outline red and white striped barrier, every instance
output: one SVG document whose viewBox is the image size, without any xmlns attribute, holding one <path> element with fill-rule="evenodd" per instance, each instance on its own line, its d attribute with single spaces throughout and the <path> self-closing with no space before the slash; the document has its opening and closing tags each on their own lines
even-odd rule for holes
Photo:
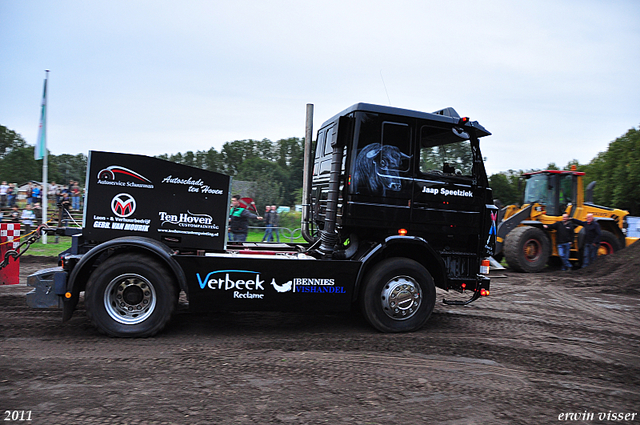
<svg viewBox="0 0 640 425">
<path fill-rule="evenodd" d="M 19 246 L 20 227 L 20 223 L 0 223 L 0 262 L 4 260 L 4 257 L 7 251 L 15 249 Z M 6 267 L 0 269 L 0 283 L 4 285 L 11 284 L 19 284 L 19 259 L 9 258 L 9 261 Z"/>
</svg>

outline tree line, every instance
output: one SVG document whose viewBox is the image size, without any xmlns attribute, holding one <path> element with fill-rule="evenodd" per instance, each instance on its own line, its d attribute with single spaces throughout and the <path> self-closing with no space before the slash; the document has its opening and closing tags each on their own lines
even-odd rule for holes
<svg viewBox="0 0 640 425">
<path fill-rule="evenodd" d="M 231 175 L 235 180 L 251 182 L 251 184 L 243 186 L 241 195 L 253 197 L 257 205 L 281 205 L 292 206 L 301 201 L 303 165 L 303 140 L 299 138 L 288 138 L 273 142 L 269 139 L 257 140 L 238 140 L 225 143 L 219 152 L 214 148 L 204 151 L 188 151 L 184 153 L 157 155 L 158 158 L 190 166 Z M 34 146 L 28 145 L 21 135 L 0 124 L 0 181 L 12 182 L 21 185 L 31 180 L 42 181 L 42 161 L 34 160 Z M 87 158 L 86 154 L 68 155 L 70 154 L 54 155 L 48 154 L 48 181 L 66 184 L 71 180 L 78 181 L 81 186 L 85 185 Z"/>
<path fill-rule="evenodd" d="M 219 151 L 213 148 L 200 151 L 158 155 L 159 158 L 182 164 L 231 175 L 235 180 L 252 182 L 250 186 L 243 188 L 241 195 L 253 197 L 257 205 L 284 205 L 291 206 L 301 203 L 301 195 L 303 168 L 303 139 L 294 137 L 273 142 L 269 139 L 257 140 L 237 140 L 225 143 Z M 610 143 L 606 151 L 599 153 L 589 164 L 581 164 L 576 160 L 571 161 L 562 169 L 569 170 L 572 164 L 585 173 L 585 184 L 595 180 L 597 184 L 594 191 L 594 202 L 601 205 L 628 210 L 632 215 L 640 215 L 640 131 L 633 127 L 627 133 Z M 42 181 L 42 161 L 36 161 L 33 155 L 34 147 L 27 144 L 20 135 L 6 127 L 0 125 L 0 180 L 22 184 L 30 180 Z M 84 186 L 87 158 L 84 154 L 71 155 L 49 155 L 48 180 L 66 184 L 72 179 Z M 504 205 L 521 204 L 524 185 L 522 175 L 525 171 L 512 169 L 489 176 L 494 195 Z M 559 169 L 555 163 L 550 163 L 546 169 Z"/>
<path fill-rule="evenodd" d="M 257 140 L 250 139 L 225 142 L 219 153 L 214 147 L 206 151 L 201 151 L 159 155 L 158 158 L 211 171 L 223 173 L 231 176 L 236 180 L 252 183 L 248 186 L 243 187 L 241 196 L 250 196 L 259 206 L 270 205 L 280 205 L 291 206 L 301 203 L 301 193 L 302 187 L 304 143 L 303 139 L 294 137 L 280 140 L 273 142 L 269 139 Z"/>
<path fill-rule="evenodd" d="M 42 181 L 42 161 L 34 160 L 34 146 L 28 145 L 21 135 L 0 124 L 0 180 L 21 185 L 29 181 Z M 48 178 L 49 182 L 68 184 L 70 180 L 78 181 L 84 186 L 87 162 L 87 156 L 83 154 L 72 155 L 68 154 L 48 155 Z"/>
<path fill-rule="evenodd" d="M 585 186 L 592 181 L 597 181 L 593 194 L 594 203 L 604 206 L 618 208 L 629 211 L 631 215 L 640 216 L 640 131 L 634 127 L 609 144 L 607 150 L 601 152 L 587 164 L 581 164 L 575 159 L 569 162 L 562 170 L 570 170 L 572 165 L 575 165 L 578 171 L 586 172 L 583 181 Z M 489 178 L 495 199 L 499 200 L 502 205 L 521 204 L 523 199 L 524 183 L 522 176 L 525 172 L 540 171 L 531 169 L 526 171 L 520 170 L 510 170 L 491 175 Z M 546 169 L 556 170 L 560 169 L 555 163 L 550 163 Z"/>
</svg>

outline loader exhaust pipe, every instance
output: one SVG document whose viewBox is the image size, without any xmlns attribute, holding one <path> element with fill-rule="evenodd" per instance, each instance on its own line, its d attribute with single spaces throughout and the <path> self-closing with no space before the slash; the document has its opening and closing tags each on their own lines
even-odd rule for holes
<svg viewBox="0 0 640 425">
<path fill-rule="evenodd" d="M 593 192 L 597 182 L 593 181 L 588 184 L 588 185 L 585 191 L 585 197 L 584 202 L 587 203 L 593 203 Z"/>
</svg>

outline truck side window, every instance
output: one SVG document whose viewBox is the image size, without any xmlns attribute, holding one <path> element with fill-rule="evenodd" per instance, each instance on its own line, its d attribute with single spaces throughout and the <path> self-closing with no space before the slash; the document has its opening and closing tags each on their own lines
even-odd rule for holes
<svg viewBox="0 0 640 425">
<path fill-rule="evenodd" d="M 448 128 L 441 128 L 422 126 L 420 136 L 420 172 L 424 174 L 439 174 L 454 175 L 464 177 L 471 177 L 473 173 L 473 153 L 469 140 L 464 140 L 459 134 L 466 135 L 465 133 L 455 132 Z"/>
<path fill-rule="evenodd" d="M 332 126 L 327 129 L 326 133 L 324 151 L 324 156 L 331 155 L 333 151 L 333 148 L 331 144 L 333 140 L 331 139 L 335 137 L 334 130 L 335 126 Z"/>
<path fill-rule="evenodd" d="M 326 131 L 322 131 L 318 133 L 318 135 L 316 149 L 316 154 L 315 156 L 316 160 L 321 158 L 324 156 L 325 142 Z"/>
</svg>

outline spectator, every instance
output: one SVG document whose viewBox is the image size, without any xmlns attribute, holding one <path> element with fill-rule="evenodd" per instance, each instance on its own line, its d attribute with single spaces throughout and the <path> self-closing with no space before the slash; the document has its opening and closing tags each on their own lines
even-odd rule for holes
<svg viewBox="0 0 640 425">
<path fill-rule="evenodd" d="M 0 207 L 4 207 L 7 206 L 7 193 L 9 186 L 8 186 L 6 181 L 3 181 L 1 185 L 0 186 Z"/>
<path fill-rule="evenodd" d="M 17 190 L 14 183 L 10 183 L 7 190 L 7 202 L 9 207 L 13 207 L 13 205 L 15 205 L 16 196 L 17 194 Z"/>
<path fill-rule="evenodd" d="M 25 228 L 25 234 L 27 234 L 31 232 L 31 225 L 32 227 L 36 218 L 34 211 L 32 209 L 31 205 L 27 205 L 25 209 L 23 210 L 20 218 Z"/>
<path fill-rule="evenodd" d="M 264 220 L 265 224 L 265 232 L 263 236 L 262 242 L 269 242 L 273 240 L 272 233 L 272 227 L 273 227 L 271 219 L 271 206 L 267 205 L 265 208 Z"/>
<path fill-rule="evenodd" d="M 31 204 L 32 205 L 37 202 L 41 202 L 41 198 L 42 194 L 40 186 L 41 185 L 35 184 L 32 189 Z"/>
<path fill-rule="evenodd" d="M 64 191 L 61 196 L 60 201 L 58 205 L 59 209 L 59 220 L 62 226 L 66 226 L 70 215 L 69 210 L 71 206 L 71 202 L 70 197 L 68 191 Z"/>
<path fill-rule="evenodd" d="M 17 205 L 14 205 L 12 208 L 9 219 L 10 217 L 11 222 L 18 223 L 20 222 L 21 213 L 20 212 Z"/>
<path fill-rule="evenodd" d="M 33 185 L 30 181 L 26 189 L 26 200 L 27 204 L 32 204 Z"/>
<path fill-rule="evenodd" d="M 273 239 L 273 235 L 275 234 L 278 243 L 280 242 L 279 237 L 279 216 L 277 212 L 277 207 L 274 205 L 271 206 L 272 219 L 272 223 L 273 229 L 271 237 L 271 242 Z"/>
<path fill-rule="evenodd" d="M 69 201 L 71 201 L 70 199 L 70 195 L 69 187 L 65 185 L 59 185 L 59 191 L 58 189 L 59 195 L 59 197 L 57 203 L 58 205 L 61 201 L 64 193 L 65 193 L 69 194 Z"/>
<path fill-rule="evenodd" d="M 54 200 L 54 201 L 56 205 L 59 201 L 59 190 L 60 190 L 57 184 L 56 184 L 54 180 L 50 185 L 49 188 L 48 197 Z"/>
<path fill-rule="evenodd" d="M 42 208 L 40 203 L 34 203 L 33 211 L 35 215 L 36 220 L 36 224 L 39 225 L 41 222 L 42 224 Z"/>
<path fill-rule="evenodd" d="M 248 221 L 249 218 L 256 218 L 261 221 L 263 218 L 249 211 L 240 205 L 240 196 L 235 194 L 232 198 L 231 209 L 229 219 L 229 240 L 235 242 L 245 242 L 247 237 L 249 224 Z"/>
<path fill-rule="evenodd" d="M 72 202 L 72 210 L 77 211 L 81 210 L 80 209 L 80 188 L 77 181 L 72 181 L 70 185 L 71 198 Z"/>
</svg>

